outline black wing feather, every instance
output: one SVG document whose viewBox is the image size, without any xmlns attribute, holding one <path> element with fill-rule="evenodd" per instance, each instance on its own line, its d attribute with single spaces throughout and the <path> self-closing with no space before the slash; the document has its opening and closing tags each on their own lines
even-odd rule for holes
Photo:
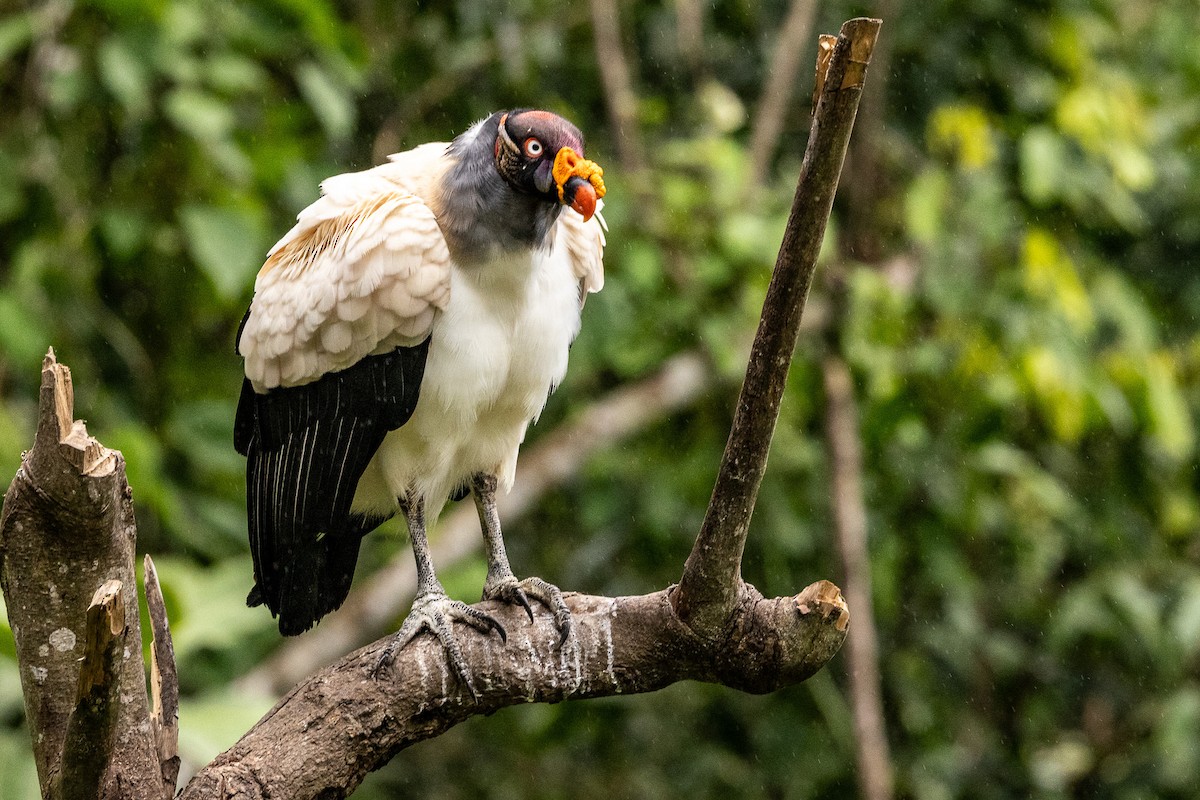
<svg viewBox="0 0 1200 800">
<path fill-rule="evenodd" d="M 249 534 L 256 584 L 247 601 L 252 605 L 265 604 L 278 618 L 282 634 L 298 634 L 341 605 L 349 591 L 362 537 L 387 518 L 351 513 L 350 507 L 358 482 L 387 433 L 407 423 L 416 405 L 429 346 L 428 339 L 420 345 L 365 358 L 353 366 L 299 387 L 281 387 L 259 394 L 244 380 L 235 421 L 235 448 L 247 458 L 247 505 Z"/>
</svg>

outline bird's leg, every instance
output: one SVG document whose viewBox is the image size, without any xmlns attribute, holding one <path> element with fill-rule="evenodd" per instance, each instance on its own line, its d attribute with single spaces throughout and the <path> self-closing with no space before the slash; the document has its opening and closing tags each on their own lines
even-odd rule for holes
<svg viewBox="0 0 1200 800">
<path fill-rule="evenodd" d="M 494 630 L 506 641 L 506 633 L 502 625 L 490 615 L 464 603 L 450 599 L 435 574 L 427 541 L 423 498 L 414 491 L 412 500 L 402 499 L 399 506 L 407 521 L 417 568 L 417 593 L 410 612 L 399 630 L 386 645 L 373 670 L 375 675 L 393 660 L 395 654 L 426 628 L 436 636 L 445 649 L 448 661 L 457 678 L 464 684 L 477 700 L 478 696 L 460 646 L 452 630 L 452 621 L 463 622 L 486 634 Z"/>
<path fill-rule="evenodd" d="M 497 478 L 494 474 L 478 473 L 472 477 L 473 492 L 487 549 L 488 569 L 483 591 L 483 600 L 498 600 L 521 605 L 533 622 L 533 613 L 528 598 L 533 597 L 551 610 L 560 633 L 560 646 L 567 641 L 571 631 L 571 616 L 558 587 L 538 577 L 531 577 L 518 581 L 510 567 L 503 541 L 495 497 Z"/>
</svg>

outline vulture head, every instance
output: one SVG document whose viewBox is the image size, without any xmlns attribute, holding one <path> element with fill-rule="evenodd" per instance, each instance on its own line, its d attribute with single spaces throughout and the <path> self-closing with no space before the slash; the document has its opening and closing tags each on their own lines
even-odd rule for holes
<svg viewBox="0 0 1200 800">
<path fill-rule="evenodd" d="M 503 113 L 499 120 L 494 152 L 496 169 L 509 184 L 519 191 L 569 206 L 588 220 L 595 212 L 597 200 L 605 195 L 602 169 L 595 163 L 583 157 L 582 134 L 572 123 L 552 113 L 538 110 L 518 110 Z"/>
<path fill-rule="evenodd" d="M 430 203 L 452 255 L 461 264 L 480 264 L 504 252 L 546 247 L 553 243 L 555 226 L 564 207 L 570 207 L 588 221 L 596 214 L 605 191 L 601 167 L 583 156 L 583 138 L 577 126 L 552 113 L 540 110 L 520 109 L 496 112 L 454 139 L 445 151 L 447 167 Z"/>
</svg>

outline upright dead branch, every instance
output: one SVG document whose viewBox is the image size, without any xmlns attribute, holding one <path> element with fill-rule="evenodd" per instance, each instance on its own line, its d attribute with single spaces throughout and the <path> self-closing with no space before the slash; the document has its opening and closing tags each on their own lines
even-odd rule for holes
<svg viewBox="0 0 1200 800">
<path fill-rule="evenodd" d="M 755 499 L 763 474 L 806 299 L 828 219 L 872 51 L 881 24 L 879 20 L 857 19 L 845 22 L 829 58 L 827 72 L 817 77 L 821 91 L 815 110 L 793 205 L 768 291 L 729 438 L 703 525 L 673 599 L 681 619 L 696 629 L 715 635 L 721 631 L 745 588 L 740 575 L 741 560 Z"/>
<path fill-rule="evenodd" d="M 0 579 L 17 648 L 26 711 L 43 797 L 165 797 L 151 736 L 145 680 L 140 654 L 140 633 L 133 557 L 135 533 L 134 515 L 122 457 L 90 437 L 83 423 L 73 420 L 73 392 L 69 369 L 57 363 L 52 350 L 43 363 L 38 429 L 34 443 L 6 493 L 0 523 Z"/>
<path fill-rule="evenodd" d="M 61 768 L 51 787 L 50 797 L 56 800 L 82 800 L 97 797 L 113 749 L 119 704 L 118 694 L 120 658 L 126 644 L 125 609 L 121 581 L 109 580 L 98 588 L 87 610 L 84 631 L 85 636 L 76 692 L 76 704 L 68 719 L 61 758 Z"/>
</svg>

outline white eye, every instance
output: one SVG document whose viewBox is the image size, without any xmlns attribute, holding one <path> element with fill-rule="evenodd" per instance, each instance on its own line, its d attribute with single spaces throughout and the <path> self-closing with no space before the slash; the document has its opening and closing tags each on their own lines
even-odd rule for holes
<svg viewBox="0 0 1200 800">
<path fill-rule="evenodd" d="M 525 139 L 524 146 L 524 151 L 526 156 L 530 158 L 536 158 L 543 154 L 543 144 L 536 138 L 531 138 Z"/>
</svg>

